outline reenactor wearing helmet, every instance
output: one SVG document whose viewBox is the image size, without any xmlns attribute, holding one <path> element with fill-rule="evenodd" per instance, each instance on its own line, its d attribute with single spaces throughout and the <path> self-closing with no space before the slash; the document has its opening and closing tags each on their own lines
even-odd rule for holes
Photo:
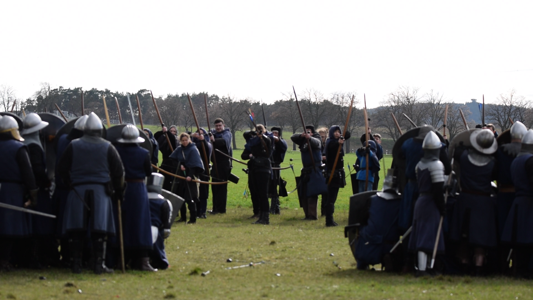
<svg viewBox="0 0 533 300">
<path fill-rule="evenodd" d="M 511 176 L 516 190 L 515 193 L 516 197 L 513 202 L 503 230 L 501 240 L 513 249 L 512 256 L 514 276 L 530 277 L 532 273 L 530 265 L 533 247 L 533 218 L 531 217 L 533 214 L 533 130 L 530 129 L 524 134 L 520 151 L 511 166 Z"/>
<path fill-rule="evenodd" d="M 139 146 L 145 140 L 139 136 L 139 129 L 133 125 L 129 124 L 122 129 L 121 137 L 117 141 L 116 149 L 124 165 L 126 188 L 124 196 L 124 200 L 121 204 L 122 209 L 123 237 L 124 249 L 125 247 L 126 265 L 130 259 L 131 261 L 130 267 L 145 271 L 158 271 L 150 265 L 149 258 L 149 252 L 152 248 L 150 205 L 148 198 L 148 193 L 144 182 L 145 178 L 151 176 L 151 161 L 149 151 Z"/>
<path fill-rule="evenodd" d="M 122 199 L 124 184 L 124 169 L 119 155 L 114 146 L 102 138 L 103 125 L 100 118 L 92 112 L 87 119 L 85 124 L 83 137 L 72 141 L 65 150 L 58 167 L 58 172 L 65 182 L 71 189 L 66 203 L 63 224 L 63 232 L 68 233 L 71 252 L 73 273 L 81 273 L 83 244 L 87 236 L 91 236 L 93 253 L 94 273 L 99 274 L 103 272 L 113 272 L 105 266 L 105 251 L 107 236 L 114 236 L 116 232 L 111 196 L 114 194 L 116 198 Z"/>
<path fill-rule="evenodd" d="M 12 116 L 4 116 L 0 118 L 0 202 L 20 207 L 27 207 L 36 203 L 37 199 L 38 188 L 32 170 L 28 153 L 27 147 L 22 143 L 23 139 L 19 134 L 17 121 Z M 0 271 L 9 271 L 12 267 L 10 262 L 13 245 L 22 238 L 30 237 L 31 233 L 31 228 L 28 215 L 22 212 L 0 207 Z"/>
</svg>

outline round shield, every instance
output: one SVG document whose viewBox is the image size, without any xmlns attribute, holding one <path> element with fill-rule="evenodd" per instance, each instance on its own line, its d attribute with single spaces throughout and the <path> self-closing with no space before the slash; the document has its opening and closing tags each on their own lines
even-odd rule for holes
<svg viewBox="0 0 533 300">
<path fill-rule="evenodd" d="M 41 120 L 50 123 L 40 131 L 40 135 L 42 144 L 45 150 L 46 159 L 46 163 L 48 178 L 53 181 L 55 169 L 56 159 L 56 154 L 55 139 L 56 135 L 60 128 L 64 126 L 66 122 L 61 118 L 54 114 L 48 113 L 39 113 Z"/>
<path fill-rule="evenodd" d="M 0 115 L 3 116 L 10 116 L 14 118 L 16 120 L 19 127 L 19 132 L 21 132 L 23 128 L 23 121 L 18 115 L 8 112 L 0 112 Z"/>
<path fill-rule="evenodd" d="M 119 124 L 121 125 L 117 125 L 110 127 L 107 131 L 107 135 L 106 140 L 110 141 L 113 145 L 120 144 L 116 141 L 122 137 L 122 131 L 124 127 L 128 124 Z M 144 138 L 144 142 L 138 144 L 141 146 L 141 147 L 149 151 L 150 155 L 151 158 L 152 154 L 152 145 L 150 140 L 143 130 L 137 128 L 139 132 L 139 136 L 143 138 Z"/>
<path fill-rule="evenodd" d="M 70 120 L 66 123 L 57 131 L 56 136 L 54 143 L 54 151 L 57 151 L 57 144 L 60 137 L 65 134 L 69 134 L 73 127 L 74 129 L 74 127 L 75 122 L 80 118 L 78 117 Z M 104 138 L 105 139 L 107 135 L 107 131 L 105 125 L 103 125 L 102 138 Z"/>
</svg>

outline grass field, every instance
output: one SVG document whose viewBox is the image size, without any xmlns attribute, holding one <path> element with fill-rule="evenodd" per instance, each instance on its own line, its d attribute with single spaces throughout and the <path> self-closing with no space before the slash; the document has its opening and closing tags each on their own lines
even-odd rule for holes
<svg viewBox="0 0 533 300">
<path fill-rule="evenodd" d="M 168 270 L 151 273 L 128 270 L 126 274 L 96 275 L 89 271 L 72 275 L 68 269 L 42 270 L 19 270 L 8 273 L 0 273 L 0 299 L 528 299 L 532 299 L 531 282 L 500 277 L 477 278 L 441 276 L 417 279 L 410 275 L 392 275 L 376 271 L 359 271 L 355 269 L 355 261 L 343 233 L 343 226 L 347 224 L 349 187 L 340 190 L 335 219 L 342 226 L 326 229 L 324 217 L 314 221 L 300 221 L 303 216 L 295 194 L 283 199 L 281 215 L 270 216 L 271 225 L 252 225 L 248 217 L 252 214 L 250 199 L 242 197 L 247 179 L 240 165 L 235 164 L 234 171 L 241 179 L 238 185 L 230 184 L 228 195 L 228 209 L 226 215 L 209 216 L 206 220 L 201 219 L 194 225 L 175 224 L 166 245 L 171 266 Z M 296 175 L 300 168 L 299 152 L 289 152 L 286 161 L 293 157 Z M 292 171 L 283 171 L 282 175 L 289 183 L 288 190 L 295 187 Z M 226 269 L 251 263 L 265 262 L 254 266 L 232 269 Z M 352 165 L 355 157 L 350 153 L 345 160 Z M 241 151 L 236 151 L 235 156 L 239 156 Z M 390 156 L 385 160 L 390 165 Z M 226 262 L 228 258 L 233 259 L 231 263 Z M 205 277 L 200 274 L 209 271 Z"/>
</svg>

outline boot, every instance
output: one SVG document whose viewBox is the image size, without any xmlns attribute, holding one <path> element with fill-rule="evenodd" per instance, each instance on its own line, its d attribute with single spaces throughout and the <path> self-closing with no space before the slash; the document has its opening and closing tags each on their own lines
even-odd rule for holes
<svg viewBox="0 0 533 300">
<path fill-rule="evenodd" d="M 156 269 L 151 266 L 149 257 L 142 257 L 140 260 L 140 270 L 143 271 L 156 272 L 159 270 L 157 269 Z"/>
<path fill-rule="evenodd" d="M 185 203 L 181 206 L 180 211 L 180 219 L 176 222 L 187 222 L 187 208 L 185 204 Z"/>
<path fill-rule="evenodd" d="M 272 198 L 273 212 L 272 214 L 280 215 L 280 204 L 279 197 L 274 197 L 276 198 Z"/>
<path fill-rule="evenodd" d="M 71 252 L 70 256 L 72 261 L 71 262 L 71 269 L 72 273 L 79 274 L 82 272 L 82 253 L 83 245 L 81 240 L 75 239 L 69 239 L 69 247 Z"/>
<path fill-rule="evenodd" d="M 333 216 L 334 208 L 334 204 L 327 204 L 325 208 L 326 213 L 325 218 L 326 216 L 326 222 L 325 226 L 327 227 L 331 227 L 338 226 L 338 224 L 334 221 Z"/>
<path fill-rule="evenodd" d="M 94 273 L 97 274 L 108 273 L 112 273 L 115 271 L 112 269 L 108 268 L 105 264 L 105 263 L 106 241 L 102 238 L 100 238 L 93 242 L 94 254 L 95 254 L 94 261 Z"/>
<path fill-rule="evenodd" d="M 186 223 L 189 224 L 195 224 L 197 219 L 197 215 L 196 211 L 191 211 L 190 214 L 190 218 L 188 222 Z"/>
<path fill-rule="evenodd" d="M 317 213 L 317 199 L 315 196 L 314 201 L 312 200 L 308 201 L 308 219 L 313 220 L 318 220 Z"/>
<path fill-rule="evenodd" d="M 260 216 L 258 220 L 251 224 L 259 224 L 268 225 L 269 223 L 269 211 L 264 211 L 266 212 L 260 212 Z"/>
</svg>

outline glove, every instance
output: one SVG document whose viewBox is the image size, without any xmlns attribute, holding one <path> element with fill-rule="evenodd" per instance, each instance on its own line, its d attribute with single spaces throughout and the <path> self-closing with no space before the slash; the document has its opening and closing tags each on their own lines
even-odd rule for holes
<svg viewBox="0 0 533 300">
<path fill-rule="evenodd" d="M 164 233 L 163 235 L 164 239 L 166 239 L 170 236 L 171 230 L 169 229 L 164 229 Z"/>
</svg>

